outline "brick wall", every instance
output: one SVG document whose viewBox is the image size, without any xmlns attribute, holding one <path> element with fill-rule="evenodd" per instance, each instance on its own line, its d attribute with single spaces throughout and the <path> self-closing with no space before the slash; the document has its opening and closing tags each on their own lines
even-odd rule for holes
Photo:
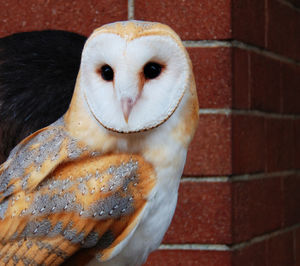
<svg viewBox="0 0 300 266">
<path fill-rule="evenodd" d="M 194 64 L 200 107 L 199 114 L 200 118 L 198 130 L 191 146 L 179 193 L 179 201 L 175 216 L 160 249 L 151 255 L 146 265 L 185 265 L 222 266 L 233 265 L 296 266 L 300 265 L 300 73 L 300 0 L 120 0 L 32 1 L 2 0 L 0 4 L 1 37 L 14 32 L 49 28 L 69 30 L 87 35 L 101 24 L 130 18 L 163 22 L 174 28 L 185 42 Z"/>
</svg>

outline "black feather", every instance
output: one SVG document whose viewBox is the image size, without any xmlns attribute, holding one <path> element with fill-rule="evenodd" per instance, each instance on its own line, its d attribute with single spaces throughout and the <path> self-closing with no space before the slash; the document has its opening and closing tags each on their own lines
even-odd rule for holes
<svg viewBox="0 0 300 266">
<path fill-rule="evenodd" d="M 86 37 L 74 33 L 54 30 L 47 30 L 14 34 L 0 39 L 0 161 L 5 160 L 13 147 L 24 138 L 33 132 L 52 123 L 65 113 L 68 108 L 73 92 L 76 79 L 80 64 L 81 54 Z"/>
</svg>

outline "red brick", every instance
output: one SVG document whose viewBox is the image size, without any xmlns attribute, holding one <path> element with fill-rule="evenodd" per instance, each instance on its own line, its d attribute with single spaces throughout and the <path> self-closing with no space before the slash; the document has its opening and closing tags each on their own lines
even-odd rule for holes
<svg viewBox="0 0 300 266">
<path fill-rule="evenodd" d="M 284 224 L 287 225 L 292 225 L 298 223 L 300 223 L 300 176 L 291 176 L 283 178 L 284 202 Z"/>
<path fill-rule="evenodd" d="M 282 83 L 281 81 L 282 86 L 281 91 L 282 89 L 282 105 L 281 109 L 283 113 L 290 113 L 294 114 L 296 113 L 300 113 L 300 106 L 299 102 L 300 96 L 300 67 L 296 65 L 282 63 L 281 71 L 282 79 Z"/>
<path fill-rule="evenodd" d="M 295 262 L 295 266 L 300 266 L 300 229 L 298 226 L 298 228 L 294 230 L 293 234 L 294 240 L 294 248 Z"/>
<path fill-rule="evenodd" d="M 187 161 L 184 172 L 184 176 L 215 176 L 231 174 L 231 124 L 231 116 L 224 115 L 204 114 L 205 115 L 200 115 L 199 124 L 194 138 L 189 148 Z"/>
<path fill-rule="evenodd" d="M 0 36 L 2 36 L 17 32 L 37 30 L 48 29 L 59 29 L 77 32 L 85 35 L 89 35 L 93 29 L 110 22 L 127 19 L 127 0 L 113 0 L 108 2 L 104 0 L 100 0 L 96 1 L 92 0 L 80 1 L 81 0 L 67 1 L 56 1 L 52 0 L 48 1 L 38 1 L 32 0 L 26 1 L 10 0 L 1 1 L 0 18 L 1 25 Z"/>
<path fill-rule="evenodd" d="M 239 40 L 249 43 L 257 45 L 263 47 L 265 38 L 265 1 L 259 0 L 232 0 L 232 18 L 233 38 Z"/>
<path fill-rule="evenodd" d="M 231 266 L 231 253 L 227 251 L 216 251 L 194 250 L 159 250 L 152 253 L 149 257 L 147 261 L 144 266 L 177 266 Z"/>
<path fill-rule="evenodd" d="M 298 119 L 294 121 L 294 128 L 295 136 L 294 134 L 295 140 L 295 144 L 294 148 L 295 168 L 300 169 L 300 119 Z"/>
<path fill-rule="evenodd" d="M 250 55 L 251 65 L 250 69 L 251 75 L 251 105 L 252 109 L 265 110 L 265 111 L 280 112 L 280 61 L 274 60 L 265 56 L 251 52 Z"/>
<path fill-rule="evenodd" d="M 255 116 L 239 115 L 234 115 L 232 122 L 232 128 L 233 152 L 232 156 L 233 164 L 233 173 L 238 174 L 260 172 L 264 170 L 265 148 L 264 118 Z"/>
<path fill-rule="evenodd" d="M 198 183 L 190 182 L 183 182 L 180 186 L 178 203 L 174 218 L 168 231 L 164 239 L 164 243 L 231 243 L 231 184 L 224 182 L 202 182 Z"/>
<path fill-rule="evenodd" d="M 217 47 L 219 48 L 187 48 L 191 58 L 195 75 L 197 89 L 200 108 L 225 108 L 231 106 L 231 77 L 232 73 L 231 64 L 231 48 Z"/>
<path fill-rule="evenodd" d="M 289 119 L 282 119 L 276 118 L 272 119 L 268 118 L 265 120 L 266 126 L 266 171 L 268 172 L 288 170 L 294 168 L 294 133 L 293 120 Z"/>
<path fill-rule="evenodd" d="M 266 250 L 266 246 L 265 241 L 255 243 L 249 246 L 244 247 L 234 252 L 233 257 L 233 266 L 267 266 L 266 262 L 266 258 L 265 254 Z"/>
<path fill-rule="evenodd" d="M 249 109 L 250 105 L 250 101 L 249 74 L 249 55 L 248 51 L 236 48 L 234 48 L 233 51 L 233 107 L 237 109 Z"/>
<path fill-rule="evenodd" d="M 141 0 L 135 0 L 135 17 L 136 19 L 161 22 L 170 25 L 184 40 L 213 39 L 226 39 L 231 38 L 230 20 L 231 8 L 230 0 L 218 1 L 220 0 L 203 0 L 200 2 L 197 0 L 189 0 L 188 2 L 184 0 L 147 1 Z"/>
<path fill-rule="evenodd" d="M 269 22 L 268 27 L 268 31 L 267 35 L 268 43 L 267 47 L 273 51 L 300 60 L 300 37 L 299 33 L 300 23 L 300 17 L 298 11 L 278 1 L 268 0 L 268 20 Z"/>
<path fill-rule="evenodd" d="M 293 250 L 293 237 L 292 232 L 287 232 L 271 238 L 267 240 L 267 248 L 266 253 L 267 261 L 267 265 L 273 266 L 294 265 Z"/>
<path fill-rule="evenodd" d="M 244 241 L 267 232 L 277 229 L 281 226 L 282 214 L 282 203 L 281 182 L 280 178 L 265 178 L 256 180 L 235 182 L 233 185 L 233 217 L 234 243 Z"/>
</svg>

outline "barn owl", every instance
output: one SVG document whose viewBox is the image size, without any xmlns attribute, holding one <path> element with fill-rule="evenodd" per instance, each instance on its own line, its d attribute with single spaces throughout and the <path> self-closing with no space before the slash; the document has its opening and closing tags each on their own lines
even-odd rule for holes
<svg viewBox="0 0 300 266">
<path fill-rule="evenodd" d="M 164 24 L 136 21 L 128 21 L 105 25 L 94 31 L 87 41 L 83 50 L 80 68 L 70 106 L 66 114 L 52 124 L 34 133 L 19 143 L 12 151 L 7 160 L 0 168 L 0 263 L 32 265 L 33 264 L 58 265 L 64 262 L 74 265 L 78 263 L 89 265 L 140 265 L 146 260 L 149 253 L 158 247 L 171 221 L 176 205 L 179 184 L 185 162 L 188 146 L 196 129 L 198 118 L 198 103 L 191 63 L 188 55 L 177 34 Z"/>
</svg>

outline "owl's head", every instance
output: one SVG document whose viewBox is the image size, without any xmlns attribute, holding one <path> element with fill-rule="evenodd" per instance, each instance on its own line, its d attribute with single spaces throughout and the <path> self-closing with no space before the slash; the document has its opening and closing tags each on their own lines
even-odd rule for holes
<svg viewBox="0 0 300 266">
<path fill-rule="evenodd" d="M 180 39 L 173 30 L 164 24 L 136 21 L 120 22 L 106 25 L 94 31 L 86 43 L 83 51 L 79 77 L 78 81 L 88 107 L 95 118 L 101 125 L 110 130 L 118 132 L 129 133 L 147 130 L 158 126 L 163 123 L 174 113 L 190 83 L 192 72 L 189 57 Z"/>
</svg>

